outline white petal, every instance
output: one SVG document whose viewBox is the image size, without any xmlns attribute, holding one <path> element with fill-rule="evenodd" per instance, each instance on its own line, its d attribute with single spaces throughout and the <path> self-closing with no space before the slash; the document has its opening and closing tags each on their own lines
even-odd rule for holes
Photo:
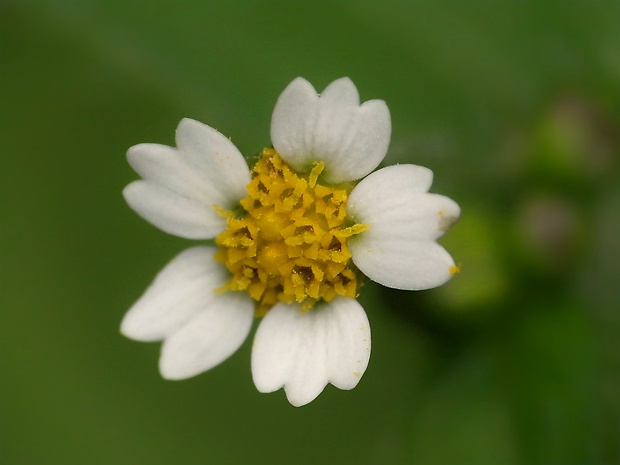
<svg viewBox="0 0 620 465">
<path fill-rule="evenodd" d="M 413 165 L 393 165 L 373 173 L 359 183 L 352 191 L 347 204 L 348 214 L 357 222 L 370 225 L 369 230 L 351 238 L 349 244 L 353 261 L 359 269 L 373 280 L 388 287 L 410 290 L 420 290 L 439 286 L 449 279 L 454 271 L 454 262 L 449 254 L 434 241 L 454 223 L 460 214 L 460 209 L 455 202 L 444 196 L 426 193 L 432 179 L 431 170 Z"/>
<path fill-rule="evenodd" d="M 326 166 L 323 176 L 327 182 L 336 183 L 360 179 L 376 168 L 386 155 L 391 133 L 391 123 L 389 111 L 383 100 L 371 100 L 359 105 L 359 95 L 352 81 L 348 78 L 342 78 L 331 83 L 320 97 L 309 82 L 301 78 L 296 78 L 281 94 L 275 106 L 272 118 L 271 137 L 275 149 L 285 161 L 298 171 L 307 171 L 316 161 L 324 161 Z"/>
<path fill-rule="evenodd" d="M 125 197 L 132 208 L 144 218 L 166 232 L 187 238 L 196 239 L 212 238 L 222 230 L 224 221 L 214 210 L 213 205 L 226 209 L 234 207 L 236 203 L 247 194 L 245 187 L 250 182 L 250 174 L 245 160 L 233 144 L 224 136 L 212 128 L 192 120 L 185 119 L 180 122 L 177 132 L 178 149 L 156 144 L 140 144 L 130 148 L 127 155 L 129 163 L 144 179 L 143 183 L 133 184 L 126 188 Z"/>
<path fill-rule="evenodd" d="M 123 194 L 130 207 L 142 217 L 165 232 L 189 239 L 208 239 L 213 238 L 226 228 L 226 219 L 217 214 L 213 208 L 195 199 L 189 198 L 174 192 L 161 185 L 149 181 L 139 180 L 131 183 L 123 189 Z"/>
<path fill-rule="evenodd" d="M 176 135 L 176 141 L 180 151 L 187 156 L 190 161 L 192 168 L 200 172 L 202 185 L 214 199 L 214 203 L 223 208 L 231 208 L 237 202 L 247 195 L 246 185 L 251 181 L 250 171 L 244 158 L 234 144 L 225 136 L 216 130 L 197 121 L 185 118 L 179 124 Z"/>
<path fill-rule="evenodd" d="M 370 353 L 370 329 L 367 317 L 363 309 L 355 299 L 341 297 L 307 312 L 301 312 L 298 305 L 279 304 L 273 307 L 260 324 L 255 337 L 252 352 L 252 371 L 255 384 L 260 392 L 272 392 L 283 386 L 289 401 L 294 406 L 304 405 L 315 399 L 329 382 L 341 389 L 351 389 L 357 385 L 368 364 Z"/>
<path fill-rule="evenodd" d="M 164 378 L 175 380 L 189 378 L 210 369 L 219 364 L 232 355 L 241 345 L 245 340 L 251 328 L 254 315 L 254 303 L 246 293 L 236 292 L 217 293 L 207 308 L 203 309 L 185 325 L 166 339 L 162 347 L 162 352 L 159 365 L 161 374 Z"/>
<path fill-rule="evenodd" d="M 214 292 L 228 280 L 226 269 L 214 260 L 215 247 L 198 246 L 183 251 L 162 269 L 148 289 L 126 314 L 121 325 L 121 332 L 126 336 L 135 340 L 148 341 L 161 340 L 171 334 L 201 311 L 209 307 L 220 294 Z"/>
<path fill-rule="evenodd" d="M 358 222 L 369 224 L 373 233 L 406 239 L 425 240 L 433 240 L 441 236 L 456 220 L 460 214 L 460 209 L 454 201 L 442 195 L 427 193 L 432 181 L 432 172 L 427 168 L 407 164 L 405 165 L 393 165 L 374 172 L 361 181 L 352 191 L 347 202 L 347 213 Z"/>
</svg>

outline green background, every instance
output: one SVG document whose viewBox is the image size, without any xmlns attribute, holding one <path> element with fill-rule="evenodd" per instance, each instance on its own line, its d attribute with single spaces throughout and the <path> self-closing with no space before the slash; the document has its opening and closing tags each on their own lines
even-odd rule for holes
<svg viewBox="0 0 620 465">
<path fill-rule="evenodd" d="M 551 465 L 620 463 L 620 164 L 620 2 L 344 1 L 4 1 L 0 1 L 0 261 L 1 287 L 0 356 L 0 465 L 142 464 L 288 464 Z M 462 219 L 441 241 L 462 266 L 462 272 L 444 287 L 419 293 L 394 291 L 369 283 L 362 297 L 373 330 L 373 355 L 359 387 L 346 393 L 329 386 L 317 400 L 303 408 L 290 407 L 282 392 L 266 395 L 255 392 L 250 373 L 251 338 L 231 359 L 207 373 L 183 382 L 163 381 L 157 371 L 159 344 L 142 344 L 123 338 L 117 330 L 122 317 L 165 263 L 191 243 L 152 228 L 125 205 L 120 190 L 136 177 L 124 159 L 127 147 L 142 142 L 173 144 L 175 127 L 182 117 L 192 117 L 220 129 L 249 157 L 269 143 L 270 116 L 277 96 L 296 75 L 309 79 L 319 90 L 341 75 L 353 78 L 363 99 L 382 98 L 389 104 L 394 126 L 386 164 L 405 162 L 427 166 L 436 173 L 432 191 L 448 195 L 462 205 Z"/>
</svg>

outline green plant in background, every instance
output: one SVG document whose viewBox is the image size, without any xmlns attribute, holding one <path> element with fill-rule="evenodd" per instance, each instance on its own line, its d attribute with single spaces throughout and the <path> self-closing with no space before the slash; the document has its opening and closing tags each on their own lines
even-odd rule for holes
<svg viewBox="0 0 620 465">
<path fill-rule="evenodd" d="M 619 147 L 620 109 L 620 3 L 611 1 L 578 2 L 338 1 L 209 1 L 45 0 L 0 2 L 0 181 L 2 316 L 0 327 L 0 464 L 113 464 L 280 463 L 595 465 L 619 462 L 620 298 L 618 291 L 620 183 Z M 281 90 L 299 74 L 322 89 L 337 76 L 350 76 L 361 91 L 361 102 L 380 96 L 389 106 L 393 124 L 387 164 L 427 165 L 435 174 L 433 189 L 459 201 L 464 218 L 439 242 L 463 264 L 461 273 L 440 288 L 416 293 L 385 288 L 368 281 L 359 300 L 372 326 L 373 354 L 362 383 L 346 394 L 329 386 L 305 409 L 293 409 L 279 397 L 256 393 L 247 364 L 252 348 L 248 342 L 210 374 L 177 384 L 164 381 L 152 367 L 159 356 L 160 344 L 136 344 L 118 335 L 118 322 L 159 268 L 188 244 L 183 240 L 157 231 L 130 211 L 119 192 L 136 177 L 123 160 L 126 148 L 145 140 L 174 145 L 171 129 L 184 117 L 216 123 L 245 156 L 270 143 L 267 113 Z"/>
</svg>

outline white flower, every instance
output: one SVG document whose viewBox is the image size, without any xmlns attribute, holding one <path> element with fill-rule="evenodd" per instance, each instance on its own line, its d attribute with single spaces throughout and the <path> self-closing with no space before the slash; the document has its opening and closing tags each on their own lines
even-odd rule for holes
<svg viewBox="0 0 620 465">
<path fill-rule="evenodd" d="M 181 120 L 176 133 L 176 148 L 153 144 L 141 144 L 128 149 L 128 161 L 142 179 L 129 184 L 123 192 L 129 205 L 144 218 L 166 232 L 189 239 L 215 239 L 215 246 L 205 245 L 188 248 L 170 262 L 125 317 L 120 330 L 129 338 L 144 341 L 163 340 L 159 371 L 167 380 L 192 377 L 217 365 L 234 353 L 248 336 L 255 316 L 262 317 L 252 347 L 252 375 L 259 392 L 271 392 L 283 387 L 290 402 L 297 407 L 313 401 L 329 382 L 340 389 L 353 389 L 364 372 L 370 358 L 370 330 L 367 316 L 357 300 L 361 272 L 376 282 L 397 289 L 420 290 L 442 285 L 457 270 L 450 255 L 435 242 L 459 216 L 459 207 L 447 197 L 428 193 L 432 180 L 432 171 L 415 165 L 394 165 L 372 172 L 386 156 L 391 130 L 389 110 L 382 100 L 371 100 L 360 105 L 357 89 L 347 77 L 333 82 L 319 95 L 308 81 L 297 77 L 279 98 L 273 112 L 271 134 L 274 149 L 264 149 L 261 158 L 251 170 L 235 146 L 215 129 L 189 119 Z"/>
</svg>

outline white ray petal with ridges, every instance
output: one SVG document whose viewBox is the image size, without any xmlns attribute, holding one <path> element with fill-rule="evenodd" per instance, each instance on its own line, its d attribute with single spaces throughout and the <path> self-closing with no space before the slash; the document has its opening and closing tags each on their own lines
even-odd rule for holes
<svg viewBox="0 0 620 465">
<path fill-rule="evenodd" d="M 209 195 L 216 197 L 214 203 L 223 208 L 230 208 L 247 195 L 246 187 L 251 178 L 249 169 L 245 159 L 231 140 L 212 127 L 185 117 L 178 125 L 176 133 L 176 142 L 180 151 L 187 155 L 193 169 L 199 172 L 205 189 L 209 189 Z"/>
<path fill-rule="evenodd" d="M 193 198 L 181 195 L 159 184 L 143 180 L 131 182 L 122 192 L 128 205 L 143 218 L 163 231 L 173 235 L 189 239 L 211 239 L 225 229 L 226 219 L 216 213 L 215 209 Z"/>
<path fill-rule="evenodd" d="M 287 163 L 298 171 L 308 171 L 313 163 L 322 161 L 326 164 L 323 176 L 327 182 L 337 183 L 359 179 L 366 175 L 376 168 L 386 155 L 391 133 L 391 123 L 389 111 L 383 100 L 370 100 L 360 105 L 357 89 L 349 78 L 342 78 L 331 83 L 320 96 L 309 82 L 301 78 L 297 78 L 286 88 L 277 101 L 272 117 L 271 136 L 274 148 Z"/>
<path fill-rule="evenodd" d="M 121 325 L 121 332 L 126 336 L 135 340 L 146 341 L 160 340 L 170 335 L 201 311 L 209 307 L 219 295 L 215 291 L 225 284 L 228 274 L 225 268 L 214 260 L 215 247 L 197 246 L 183 251 L 164 267 L 142 296 L 125 315 Z"/>
<path fill-rule="evenodd" d="M 460 214 L 460 209 L 455 202 L 444 196 L 426 193 L 432 178 L 431 170 L 413 165 L 394 165 L 377 171 L 364 179 L 351 192 L 347 205 L 348 214 L 358 222 L 369 225 L 369 229 L 350 239 L 348 243 L 355 265 L 371 279 L 388 287 L 410 290 L 420 290 L 439 286 L 449 279 L 455 270 L 454 261 L 446 251 L 434 241 L 454 223 Z"/>
<path fill-rule="evenodd" d="M 255 336 L 252 353 L 252 371 L 255 384 L 260 392 L 271 392 L 284 387 L 288 400 L 292 405 L 299 406 L 309 403 L 319 395 L 328 382 L 341 389 L 351 389 L 357 385 L 368 364 L 371 344 L 369 323 L 365 312 L 356 300 L 338 296 L 333 301 L 318 306 L 307 312 L 301 312 L 297 304 L 279 304 L 273 307 L 260 324 Z"/>
<path fill-rule="evenodd" d="M 226 210 L 234 207 L 238 201 L 246 195 L 245 187 L 250 179 L 250 172 L 243 157 L 235 146 L 223 135 L 211 127 L 190 119 L 183 119 L 177 129 L 177 148 L 154 144 L 139 144 L 130 148 L 127 154 L 129 163 L 143 179 L 130 184 L 123 192 L 129 205 L 145 219 L 166 232 L 190 239 L 205 239 L 214 237 L 224 228 L 225 220 L 215 212 L 214 205 Z"/>
<path fill-rule="evenodd" d="M 245 293 L 229 293 L 218 293 L 208 307 L 203 309 L 164 341 L 159 365 L 161 374 L 165 379 L 177 380 L 192 377 L 210 369 L 224 361 L 234 353 L 246 339 L 251 328 L 254 315 L 254 301 Z"/>
</svg>

